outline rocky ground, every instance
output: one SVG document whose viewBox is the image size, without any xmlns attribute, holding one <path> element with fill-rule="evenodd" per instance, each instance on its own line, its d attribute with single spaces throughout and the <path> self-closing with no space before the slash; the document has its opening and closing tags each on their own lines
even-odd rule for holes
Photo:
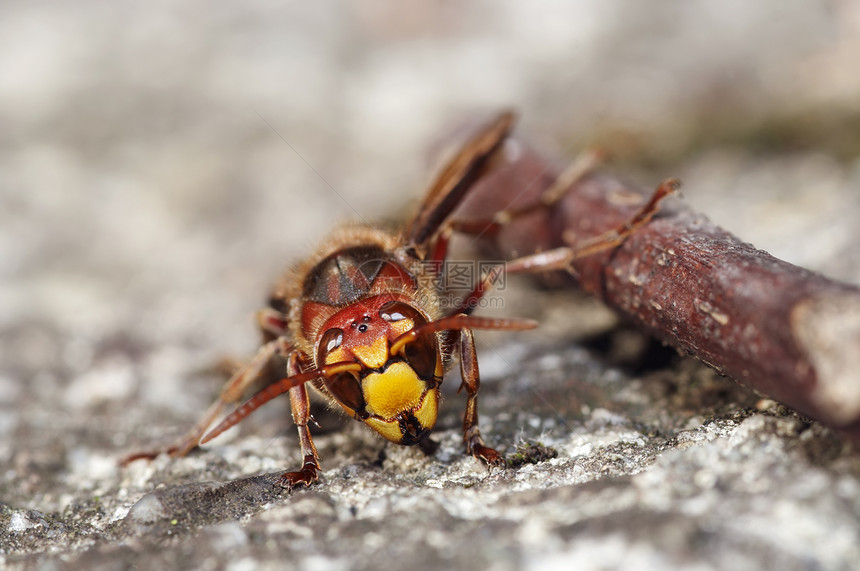
<svg viewBox="0 0 860 571">
<path fill-rule="evenodd" d="M 361 426 L 320 409 L 317 442 L 324 468 L 319 486 L 289 494 L 272 485 L 280 469 L 297 467 L 298 449 L 285 402 L 272 402 L 225 436 L 186 458 L 116 465 L 123 454 L 182 434 L 218 393 L 217 359 L 252 354 L 257 338 L 251 319 L 277 275 L 342 219 L 400 219 L 431 175 L 433 147 L 461 122 L 507 105 L 520 109 L 522 136 L 565 157 L 596 143 L 610 151 L 609 171 L 649 186 L 670 175 L 684 179 L 684 199 L 744 239 L 786 260 L 860 285 L 860 164 L 858 158 L 860 14 L 851 2 L 820 5 L 798 2 L 653 4 L 619 1 L 536 7 L 516 2 L 411 3 L 409 8 L 347 1 L 281 9 L 256 1 L 240 9 L 222 1 L 150 6 L 6 2 L 0 10 L 0 414 L 0 567 L 21 568 L 377 569 L 392 562 L 413 568 L 562 569 L 851 569 L 860 561 L 860 452 L 857 445 L 629 329 L 596 303 L 570 292 L 543 292 L 517 281 L 505 293 L 503 314 L 537 318 L 543 325 L 537 331 L 480 337 L 482 427 L 488 440 L 505 454 L 511 467 L 491 471 L 461 453 L 458 427 L 463 406 L 456 371 L 449 377 L 433 455 L 384 443 Z"/>
</svg>

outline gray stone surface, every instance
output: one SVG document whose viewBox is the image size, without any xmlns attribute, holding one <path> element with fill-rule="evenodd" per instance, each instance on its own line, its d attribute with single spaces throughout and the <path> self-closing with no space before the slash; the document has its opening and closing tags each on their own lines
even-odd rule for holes
<svg viewBox="0 0 860 571">
<path fill-rule="evenodd" d="M 685 199 L 743 238 L 787 260 L 860 284 L 860 166 L 858 155 L 860 12 L 854 4 L 797 2 L 647 3 L 628 1 L 542 4 L 503 2 L 324 3 L 284 7 L 263 3 L 192 2 L 181 4 L 36 3 L 11 0 L 0 6 L 0 564 L 17 568 L 379 569 L 383 567 L 505 569 L 852 569 L 860 559 L 860 456 L 855 445 L 619 325 L 608 311 L 570 292 L 540 292 L 519 281 L 506 290 L 504 314 L 536 317 L 543 327 L 531 333 L 480 336 L 484 434 L 517 466 L 491 472 L 462 454 L 457 428 L 463 404 L 455 371 L 448 379 L 434 456 L 384 443 L 360 426 L 319 410 L 323 481 L 312 489 L 288 494 L 271 485 L 279 470 L 297 467 L 298 448 L 284 400 L 269 404 L 236 429 L 190 457 L 116 466 L 121 455 L 183 433 L 216 395 L 221 381 L 210 370 L 219 357 L 250 355 L 258 339 L 250 321 L 277 275 L 342 219 L 400 219 L 429 179 L 430 145 L 459 123 L 505 105 L 521 110 L 524 137 L 569 155 L 598 142 L 617 158 L 607 168 L 647 185 L 673 174 L 685 180 Z"/>
</svg>

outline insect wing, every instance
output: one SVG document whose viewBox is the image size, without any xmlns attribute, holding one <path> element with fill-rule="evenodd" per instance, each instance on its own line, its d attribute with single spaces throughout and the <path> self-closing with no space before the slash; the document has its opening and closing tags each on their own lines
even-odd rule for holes
<svg viewBox="0 0 860 571">
<path fill-rule="evenodd" d="M 506 111 L 485 127 L 462 148 L 445 167 L 430 187 L 421 204 L 418 213 L 408 226 L 406 234 L 406 242 L 411 245 L 424 245 L 460 203 L 473 184 L 481 177 L 493 156 L 511 131 L 515 118 L 514 112 Z"/>
</svg>

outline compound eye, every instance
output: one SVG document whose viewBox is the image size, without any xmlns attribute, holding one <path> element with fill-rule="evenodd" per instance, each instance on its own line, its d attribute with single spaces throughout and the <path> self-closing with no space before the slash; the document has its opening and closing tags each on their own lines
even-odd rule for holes
<svg viewBox="0 0 860 571">
<path fill-rule="evenodd" d="M 318 349 L 317 362 L 319 366 L 330 364 L 337 361 L 328 362 L 327 359 L 331 353 L 337 349 L 342 345 L 344 338 L 343 331 L 338 328 L 333 328 L 326 331 L 322 336 L 318 344 Z"/>
<path fill-rule="evenodd" d="M 364 411 L 365 404 L 359 380 L 352 372 L 347 371 L 334 374 L 328 377 L 324 377 L 325 384 L 329 391 L 339 402 L 360 414 Z M 342 346 L 344 339 L 344 331 L 338 328 L 333 328 L 326 331 L 320 339 L 318 346 L 318 362 L 320 366 L 328 365 L 343 361 L 336 355 L 332 355 Z"/>
<path fill-rule="evenodd" d="M 379 312 L 380 317 L 386 321 L 391 323 L 398 322 L 405 320 L 411 320 L 413 323 L 413 327 L 426 323 L 424 316 L 415 308 L 407 303 L 397 301 L 393 301 L 383 305 Z"/>
<path fill-rule="evenodd" d="M 403 356 L 408 363 L 422 379 L 432 379 L 435 374 L 438 355 L 438 347 L 435 334 L 431 332 L 419 336 L 419 337 L 403 346 Z M 384 320 L 394 323 L 409 319 L 412 323 L 410 330 L 427 323 L 426 319 L 418 310 L 406 303 L 394 301 L 387 304 L 380 309 L 380 315 Z"/>
</svg>

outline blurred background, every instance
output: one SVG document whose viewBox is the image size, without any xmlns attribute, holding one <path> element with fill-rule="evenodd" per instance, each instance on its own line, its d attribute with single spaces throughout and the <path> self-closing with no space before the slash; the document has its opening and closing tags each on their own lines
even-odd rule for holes
<svg viewBox="0 0 860 571">
<path fill-rule="evenodd" d="M 338 221 L 360 216 L 368 220 L 400 217 L 420 194 L 435 166 L 428 149 L 455 126 L 508 106 L 520 110 L 520 134 L 560 157 L 573 157 L 585 146 L 600 145 L 610 154 L 608 169 L 648 187 L 668 176 L 682 177 L 686 199 L 733 232 L 780 257 L 847 281 L 860 282 L 855 222 L 860 214 L 860 5 L 854 1 L 672 2 L 598 1 L 525 3 L 513 1 L 324 2 L 311 4 L 263 2 L 109 3 L 85 0 L 72 4 L 7 0 L 0 11 L 0 332 L 22 322 L 41 319 L 80 335 L 138 335 L 159 344 L 180 335 L 234 349 L 248 338 L 248 317 L 287 262 L 307 251 Z"/>
<path fill-rule="evenodd" d="M 114 471 L 113 459 L 92 450 L 122 451 L 139 426 L 154 431 L 164 411 L 190 422 L 216 389 L 187 382 L 189 370 L 223 354 L 247 355 L 257 342 L 251 318 L 280 272 L 342 219 L 397 219 L 414 203 L 434 170 L 433 148 L 453 129 L 507 106 L 520 111 L 520 135 L 558 157 L 572 158 L 585 147 L 600 146 L 609 153 L 606 169 L 649 188 L 670 175 L 683 179 L 685 199 L 730 231 L 779 257 L 854 284 L 860 281 L 860 3 L 849 0 L 669 1 L 601 0 L 530 2 L 506 0 L 382 2 L 348 0 L 310 3 L 257 1 L 53 2 L 6 0 L 0 6 L 0 465 L 15 467 L 3 476 L 5 499 L 62 506 L 55 492 L 45 488 L 45 469 L 82 466 L 91 482 Z M 137 433 L 137 443 L 154 435 Z"/>
</svg>

